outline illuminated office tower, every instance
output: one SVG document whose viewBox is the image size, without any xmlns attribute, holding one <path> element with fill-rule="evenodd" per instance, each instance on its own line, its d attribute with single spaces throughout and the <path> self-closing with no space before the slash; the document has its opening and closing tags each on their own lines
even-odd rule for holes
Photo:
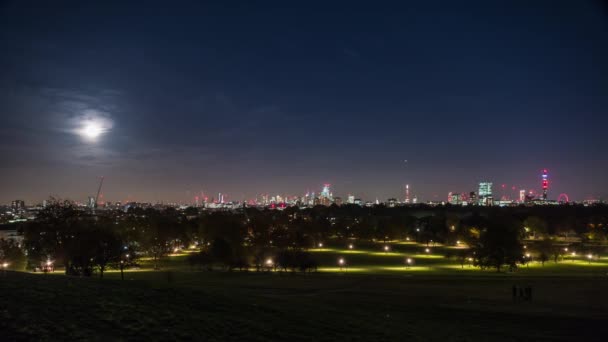
<svg viewBox="0 0 608 342">
<path fill-rule="evenodd" d="M 490 182 L 482 182 L 480 183 L 479 184 L 478 199 L 480 205 L 489 206 L 493 204 L 492 185 L 494 184 Z"/>
</svg>

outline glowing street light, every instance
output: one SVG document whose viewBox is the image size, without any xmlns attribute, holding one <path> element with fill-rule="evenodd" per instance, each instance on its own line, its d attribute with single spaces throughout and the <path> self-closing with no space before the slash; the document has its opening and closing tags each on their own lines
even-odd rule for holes
<svg viewBox="0 0 608 342">
<path fill-rule="evenodd" d="M 390 249 L 391 248 L 387 245 L 385 245 L 383 249 L 384 249 L 385 252 L 388 252 Z"/>
<path fill-rule="evenodd" d="M 323 246 L 323 243 L 319 243 L 318 246 L 320 248 L 324 247 Z"/>
<path fill-rule="evenodd" d="M 456 243 L 458 246 L 460 244 L 460 240 L 457 240 Z"/>
<path fill-rule="evenodd" d="M 339 258 L 338 260 L 338 264 L 340 268 L 341 271 L 344 267 L 345 267 L 346 263 L 344 258 Z"/>
<path fill-rule="evenodd" d="M 425 251 L 426 253 L 430 253 L 430 249 L 428 248 L 426 248 Z"/>
<path fill-rule="evenodd" d="M 412 265 L 413 261 L 411 258 L 406 258 L 406 268 L 408 268 Z"/>
<path fill-rule="evenodd" d="M 567 247 L 563 249 L 565 250 L 563 251 L 568 252 L 568 248 Z"/>
<path fill-rule="evenodd" d="M 593 255 L 592 254 L 588 254 L 587 257 L 589 261 L 590 264 L 593 257 Z"/>
<path fill-rule="evenodd" d="M 406 241 L 410 241 L 410 238 L 408 237 L 406 237 Z"/>
<path fill-rule="evenodd" d="M 526 258 L 530 258 L 530 253 L 526 253 L 525 256 Z"/>
<path fill-rule="evenodd" d="M 348 248 L 352 250 L 354 248 L 353 244 L 349 244 Z"/>
</svg>

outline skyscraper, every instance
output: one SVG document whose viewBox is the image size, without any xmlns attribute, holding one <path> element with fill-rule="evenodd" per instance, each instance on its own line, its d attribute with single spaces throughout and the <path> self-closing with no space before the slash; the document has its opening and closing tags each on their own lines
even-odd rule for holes
<svg viewBox="0 0 608 342">
<path fill-rule="evenodd" d="M 87 206 L 91 209 L 95 209 L 96 207 L 96 202 L 94 197 L 90 196 L 88 197 Z"/>
<path fill-rule="evenodd" d="M 324 184 L 322 191 L 319 198 L 319 202 L 320 204 L 330 206 L 333 201 L 332 194 L 330 191 L 330 184 Z"/>
<path fill-rule="evenodd" d="M 410 204 L 410 197 L 409 188 L 409 184 L 406 184 L 405 189 L 405 204 Z"/>
<path fill-rule="evenodd" d="M 547 200 L 548 182 L 548 178 L 547 169 L 545 169 L 543 170 L 542 179 L 542 188 L 543 192 L 542 196 L 542 200 L 545 201 Z"/>
<path fill-rule="evenodd" d="M 479 184 L 479 189 L 478 194 L 479 204 L 482 205 L 488 206 L 493 204 L 492 185 L 494 184 L 490 182 L 482 182 L 480 183 Z"/>
<path fill-rule="evenodd" d="M 478 201 L 476 192 L 473 191 L 469 193 L 469 197 L 468 200 L 470 205 L 474 205 L 478 204 Z"/>
<path fill-rule="evenodd" d="M 22 212 L 25 208 L 25 204 L 23 200 L 15 200 L 11 202 L 11 207 L 14 213 Z"/>
</svg>

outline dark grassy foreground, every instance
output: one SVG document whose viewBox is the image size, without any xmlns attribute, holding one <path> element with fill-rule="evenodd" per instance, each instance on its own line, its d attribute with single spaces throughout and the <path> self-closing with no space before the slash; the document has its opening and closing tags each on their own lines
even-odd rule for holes
<svg viewBox="0 0 608 342">
<path fill-rule="evenodd" d="M 10 273 L 0 279 L 0 340 L 170 340 L 241 341 L 248 340 L 317 341 L 321 340 L 466 341 L 605 341 L 608 331 L 608 277 L 587 278 L 541 277 L 529 278 L 502 276 L 395 276 L 324 274 L 295 275 L 191 272 L 173 273 L 173 282 L 168 285 L 166 272 L 128 273 L 129 280 L 122 282 L 113 273 L 103 280 L 74 278 L 56 275 L 38 275 Z M 535 288 L 532 303 L 512 303 L 511 286 L 516 282 L 523 285 L 530 284 Z"/>
</svg>

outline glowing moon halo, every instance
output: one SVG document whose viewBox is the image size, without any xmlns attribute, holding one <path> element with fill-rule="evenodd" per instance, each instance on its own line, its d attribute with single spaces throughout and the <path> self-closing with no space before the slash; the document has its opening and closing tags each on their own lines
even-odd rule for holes
<svg viewBox="0 0 608 342">
<path fill-rule="evenodd" d="M 94 141 L 107 131 L 103 126 L 103 125 L 93 120 L 88 120 L 83 122 L 81 127 L 77 131 L 78 135 L 85 139 L 90 141 Z"/>
</svg>

